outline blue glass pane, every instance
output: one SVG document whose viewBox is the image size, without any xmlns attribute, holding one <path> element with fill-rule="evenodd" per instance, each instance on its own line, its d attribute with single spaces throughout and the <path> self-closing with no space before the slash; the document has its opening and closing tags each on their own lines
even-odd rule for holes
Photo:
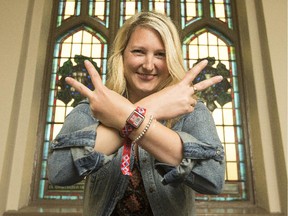
<svg viewBox="0 0 288 216">
<path fill-rule="evenodd" d="M 51 124 L 46 124 L 45 133 L 45 141 L 49 141 L 50 139 L 50 138 Z"/>
<path fill-rule="evenodd" d="M 46 173 L 47 161 L 42 161 L 42 166 L 40 178 L 45 178 L 46 177 Z"/>
<path fill-rule="evenodd" d="M 237 129 L 237 136 L 238 140 L 237 141 L 238 143 L 242 143 L 243 141 L 243 135 L 242 128 L 240 127 L 236 127 Z"/>
<path fill-rule="evenodd" d="M 241 162 L 244 162 L 245 154 L 245 152 L 244 147 L 242 143 L 238 143 L 239 158 L 240 163 Z M 241 171 L 245 171 L 245 167 L 244 166 L 244 170 Z"/>
<path fill-rule="evenodd" d="M 44 142 L 43 149 L 43 155 L 42 156 L 43 160 L 47 160 L 48 159 L 49 147 L 49 142 L 45 141 L 47 142 Z"/>
<path fill-rule="evenodd" d="M 238 92 L 234 92 L 234 104 L 235 108 L 241 108 L 239 107 L 240 103 L 239 94 Z"/>
</svg>

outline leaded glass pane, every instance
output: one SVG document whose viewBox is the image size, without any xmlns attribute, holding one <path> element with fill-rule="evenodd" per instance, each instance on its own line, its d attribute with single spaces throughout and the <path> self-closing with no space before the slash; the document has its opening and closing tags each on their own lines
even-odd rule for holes
<svg viewBox="0 0 288 216">
<path fill-rule="evenodd" d="M 231 0 L 210 0 L 210 14 L 212 18 L 216 18 L 225 23 L 229 26 L 228 27 L 232 29 L 233 27 L 231 11 Z"/>
<path fill-rule="evenodd" d="M 84 27 L 61 38 L 56 42 L 54 51 L 52 71 L 50 91 L 48 101 L 48 108 L 44 142 L 41 174 L 40 178 L 39 191 L 38 197 L 42 199 L 52 199 L 73 200 L 82 199 L 83 195 L 84 183 L 82 182 L 72 186 L 66 187 L 53 186 L 48 183 L 46 172 L 47 160 L 49 144 L 61 130 L 65 117 L 73 108 L 73 99 L 65 103 L 59 99 L 58 95 L 60 90 L 59 83 L 61 80 L 61 76 L 58 72 L 59 68 L 70 58 L 74 66 L 76 63 L 74 60 L 75 55 L 83 55 L 92 58 L 93 60 L 102 71 L 106 71 L 107 47 L 107 42 L 103 37 L 89 28 Z M 84 79 L 86 75 L 84 72 L 77 75 L 78 80 Z M 102 72 L 102 80 L 106 79 L 106 74 Z"/>
<path fill-rule="evenodd" d="M 195 21 L 201 19 L 203 15 L 203 9 L 202 0 L 181 0 L 181 25 L 183 29 Z"/>
<path fill-rule="evenodd" d="M 137 12 L 140 12 L 142 9 L 142 4 L 141 0 L 121 0 L 120 3 L 120 26 L 122 26 L 125 21 Z"/>
<path fill-rule="evenodd" d="M 170 0 L 149 0 L 149 10 L 151 10 L 159 12 L 165 14 L 169 16 L 170 14 Z"/>
<path fill-rule="evenodd" d="M 222 200 L 226 201 L 231 200 L 241 200 L 246 199 L 245 186 L 245 172 L 243 139 L 241 119 L 241 115 L 239 111 L 240 104 L 239 95 L 237 66 L 236 68 L 235 50 L 233 44 L 219 33 L 210 31 L 207 29 L 202 29 L 184 40 L 183 48 L 185 61 L 188 68 L 190 68 L 200 59 L 210 57 L 215 57 L 215 65 L 221 62 L 229 70 L 230 74 L 228 80 L 232 87 L 232 90 L 228 90 L 233 99 L 232 102 L 229 102 L 222 106 L 216 102 L 217 108 L 212 113 L 217 129 L 218 134 L 220 139 L 223 144 L 226 156 L 226 182 L 223 193 L 217 196 L 205 196 L 201 195 L 197 196 L 197 200 Z"/>
<path fill-rule="evenodd" d="M 64 21 L 69 18 L 73 16 L 79 16 L 80 14 L 81 4 L 81 0 L 60 0 L 59 3 L 58 13 L 57 22 L 57 27 L 61 25 L 62 25 L 63 21 Z"/>
<path fill-rule="evenodd" d="M 108 28 L 109 26 L 110 4 L 110 0 L 89 0 L 89 16 L 91 16 L 93 17 L 102 24 L 106 27 Z"/>
</svg>

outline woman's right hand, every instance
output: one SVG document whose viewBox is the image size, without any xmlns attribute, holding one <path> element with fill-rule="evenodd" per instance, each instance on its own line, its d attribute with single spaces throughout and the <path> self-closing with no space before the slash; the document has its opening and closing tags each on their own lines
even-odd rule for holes
<svg viewBox="0 0 288 216">
<path fill-rule="evenodd" d="M 140 105 L 144 107 L 158 120 L 167 120 L 193 111 L 196 104 L 197 100 L 194 95 L 196 92 L 194 90 L 201 91 L 209 87 L 222 81 L 223 77 L 221 76 L 216 76 L 203 81 L 198 83 L 193 86 L 192 82 L 196 77 L 206 66 L 208 62 L 207 60 L 203 60 L 188 71 L 182 80 L 178 83 L 174 85 L 165 88 L 160 91 L 153 94 L 137 102 L 137 105 Z"/>
</svg>

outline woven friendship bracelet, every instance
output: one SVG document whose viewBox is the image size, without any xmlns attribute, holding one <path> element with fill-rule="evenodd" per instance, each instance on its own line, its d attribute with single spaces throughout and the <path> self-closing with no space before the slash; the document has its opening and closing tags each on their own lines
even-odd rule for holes
<svg viewBox="0 0 288 216">
<path fill-rule="evenodd" d="M 120 136 L 124 138 L 123 145 L 123 149 L 121 161 L 121 170 L 123 175 L 127 175 L 131 176 L 132 174 L 130 170 L 130 159 L 132 144 L 131 146 L 132 142 L 128 137 L 131 132 L 142 124 L 145 118 L 146 110 L 145 108 L 137 107 L 130 115 L 127 119 L 125 125 L 120 132 L 119 131 Z"/>
<path fill-rule="evenodd" d="M 132 145 L 136 144 L 146 133 L 150 127 L 153 121 L 154 117 L 151 115 L 147 124 L 143 130 L 139 135 L 139 136 L 135 138 L 136 139 L 132 141 Z"/>
</svg>

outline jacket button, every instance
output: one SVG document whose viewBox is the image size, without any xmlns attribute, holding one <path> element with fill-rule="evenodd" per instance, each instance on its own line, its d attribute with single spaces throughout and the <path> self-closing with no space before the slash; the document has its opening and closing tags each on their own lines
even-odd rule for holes
<svg viewBox="0 0 288 216">
<path fill-rule="evenodd" d="M 221 151 L 219 150 L 217 150 L 216 153 L 218 155 L 220 155 Z"/>
<path fill-rule="evenodd" d="M 154 186 L 153 188 L 152 185 L 149 189 L 150 194 L 151 193 L 155 192 Z"/>
</svg>

